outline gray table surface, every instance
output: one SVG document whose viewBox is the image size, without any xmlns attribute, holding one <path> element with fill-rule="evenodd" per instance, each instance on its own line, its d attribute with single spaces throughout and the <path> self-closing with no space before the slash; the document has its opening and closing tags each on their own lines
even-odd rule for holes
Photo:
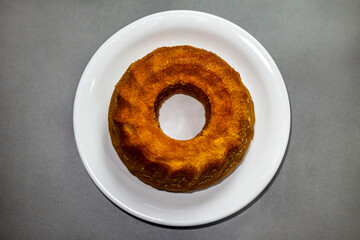
<svg viewBox="0 0 360 240">
<path fill-rule="evenodd" d="M 0 163 L 0 239 L 281 239 L 360 239 L 360 43 L 360 1 L 317 0 L 291 1 L 280 0 L 270 1 L 188 1 L 115 1 L 2 1 L 0 3 Z M 118 208 L 106 198 L 91 180 L 82 163 L 75 144 L 72 121 L 73 102 L 80 77 L 90 58 L 105 40 L 118 30 L 137 19 L 155 12 L 175 9 L 188 9 L 211 13 L 229 20 L 242 27 L 260 41 L 273 57 L 283 75 L 290 96 L 292 111 L 292 129 L 288 150 L 278 175 L 263 194 L 246 209 L 222 221 L 213 224 L 191 228 L 173 228 L 154 225 L 135 218 Z"/>
</svg>

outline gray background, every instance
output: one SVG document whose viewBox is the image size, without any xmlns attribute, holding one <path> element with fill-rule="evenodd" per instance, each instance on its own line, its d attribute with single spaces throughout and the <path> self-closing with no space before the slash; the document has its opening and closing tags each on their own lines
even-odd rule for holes
<svg viewBox="0 0 360 240">
<path fill-rule="evenodd" d="M 360 0 L 347 1 L 289 1 L 285 0 L 265 1 L 192 1 L 188 0 L 176 1 L 1 1 L 0 6 L 0 161 L 0 239 L 7 239 L 353 239 L 360 239 L 360 96 Z M 292 111 L 292 127 L 291 138 L 283 164 L 275 179 L 263 194 L 246 209 L 220 222 L 195 228 L 170 228 L 154 225 L 137 219 L 117 208 L 99 191 L 88 175 L 81 161 L 74 140 L 72 122 L 73 101 L 81 75 L 90 58 L 106 39 L 123 27 L 137 19 L 152 13 L 174 9 L 187 9 L 203 11 L 217 15 L 238 24 L 260 41 L 273 57 L 283 75 L 290 96 Z"/>
</svg>

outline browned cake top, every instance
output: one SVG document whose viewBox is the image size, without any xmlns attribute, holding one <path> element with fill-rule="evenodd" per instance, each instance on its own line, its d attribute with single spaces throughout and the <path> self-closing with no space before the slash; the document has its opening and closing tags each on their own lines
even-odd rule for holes
<svg viewBox="0 0 360 240">
<path fill-rule="evenodd" d="M 248 91 L 241 81 L 240 75 L 221 58 L 210 52 L 189 46 L 178 46 L 176 47 L 163 47 L 156 50 L 131 65 L 116 86 L 109 112 L 109 118 L 113 122 L 116 129 L 111 137 L 115 148 L 142 155 L 148 161 L 153 161 L 169 167 L 174 171 L 184 168 L 192 168 L 198 173 L 208 166 L 222 165 L 232 151 L 245 151 L 253 136 L 254 116 L 252 100 Z M 188 140 L 175 140 L 164 134 L 160 128 L 158 120 L 158 111 L 163 101 L 175 93 L 186 93 L 196 98 L 203 103 L 206 113 L 206 123 L 204 128 L 195 138 Z"/>
</svg>

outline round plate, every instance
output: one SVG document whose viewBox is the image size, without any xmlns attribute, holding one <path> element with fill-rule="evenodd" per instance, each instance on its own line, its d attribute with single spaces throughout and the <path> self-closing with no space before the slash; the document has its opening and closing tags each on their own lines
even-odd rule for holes
<svg viewBox="0 0 360 240">
<path fill-rule="evenodd" d="M 102 45 L 89 62 L 81 78 L 76 94 L 74 106 L 74 129 L 77 146 L 83 162 L 91 178 L 102 192 L 120 208 L 137 217 L 154 223 L 175 226 L 188 226 L 204 224 L 218 220 L 237 212 L 256 198 L 269 183 L 279 167 L 285 152 L 290 132 L 290 106 L 287 91 L 282 77 L 275 63 L 269 54 L 258 41 L 240 27 L 224 19 L 205 13 L 190 11 L 169 11 L 151 15 L 136 21 L 117 32 Z M 175 45 L 190 45 L 214 52 L 239 72 L 254 101 L 256 122 L 254 138 L 243 161 L 232 174 L 219 183 L 207 189 L 189 193 L 174 193 L 157 190 L 145 184 L 129 173 L 116 154 L 112 146 L 108 130 L 107 117 L 109 103 L 114 87 L 130 64 L 158 47 Z"/>
</svg>

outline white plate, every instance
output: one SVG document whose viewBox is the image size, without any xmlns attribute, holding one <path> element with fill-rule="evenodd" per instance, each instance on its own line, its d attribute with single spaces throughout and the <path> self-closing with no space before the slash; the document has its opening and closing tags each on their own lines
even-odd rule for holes
<svg viewBox="0 0 360 240">
<path fill-rule="evenodd" d="M 102 45 L 89 62 L 81 78 L 76 94 L 74 106 L 74 129 L 77 146 L 83 162 L 89 174 L 100 190 L 112 201 L 123 210 L 142 219 L 159 224 L 175 226 L 187 226 L 204 224 L 218 220 L 237 212 L 248 204 L 260 194 L 272 179 L 280 165 L 286 149 L 290 130 L 290 106 L 287 91 L 282 77 L 274 61 L 261 44 L 248 33 L 233 23 L 212 15 L 191 11 L 169 11 L 151 15 L 136 21 L 117 32 Z M 115 85 L 131 63 L 157 48 L 162 46 L 185 45 L 185 44 L 209 50 L 220 56 L 239 72 L 254 101 L 256 121 L 255 126 L 255 135 L 244 161 L 231 175 L 218 184 L 205 190 L 188 193 L 173 193 L 157 190 L 143 183 L 129 173 L 116 154 L 111 144 L 107 123 L 107 114 L 109 102 Z"/>
</svg>

